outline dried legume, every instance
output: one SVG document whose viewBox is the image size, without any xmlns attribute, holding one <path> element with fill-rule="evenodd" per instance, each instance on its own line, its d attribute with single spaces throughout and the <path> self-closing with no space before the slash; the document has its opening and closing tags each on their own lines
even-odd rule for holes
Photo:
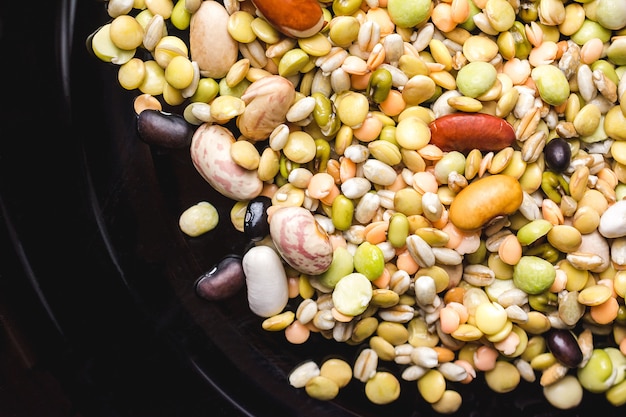
<svg viewBox="0 0 626 417">
<path fill-rule="evenodd" d="M 280 282 L 266 301 L 267 288 L 255 281 L 259 271 L 250 271 L 250 310 L 263 317 L 265 330 L 283 330 L 290 343 L 303 343 L 317 332 L 336 341 L 370 345 L 354 363 L 354 379 L 366 384 L 366 396 L 377 405 L 394 401 L 400 393 L 396 376 L 376 369 L 379 358 L 404 367 L 403 379 L 417 381 L 418 391 L 436 412 L 453 413 L 461 406 L 461 396 L 446 387 L 445 378 L 458 379 L 450 369 L 425 361 L 417 346 L 440 352 L 437 362 L 456 362 L 467 371 L 463 383 L 471 382 L 477 370 L 486 372 L 487 385 L 497 392 L 507 392 L 539 371 L 546 399 L 557 408 L 572 408 L 582 401 L 582 389 L 603 394 L 616 407 L 626 402 L 624 381 L 609 375 L 608 368 L 624 366 L 624 249 L 625 185 L 624 40 L 625 15 L 614 0 L 586 3 L 546 0 L 524 6 L 505 0 L 434 2 L 422 0 L 310 2 L 309 27 L 293 27 L 286 14 L 257 0 L 243 10 L 237 2 L 149 1 L 132 4 L 111 0 L 108 7 L 112 22 L 99 28 L 90 41 L 97 58 L 120 66 L 119 86 L 143 93 L 136 106 L 142 128 L 150 115 L 143 109 L 184 108 L 174 128 L 144 136 L 152 146 L 185 144 L 186 134 L 167 139 L 173 130 L 196 131 L 190 154 L 199 173 L 220 193 L 237 201 L 230 212 L 233 226 L 270 254 Z M 290 374 L 290 384 L 321 400 L 331 400 L 347 382 L 349 365 L 341 361 L 340 377 L 321 375 L 317 366 Z M 581 324 L 599 337 L 614 332 L 614 347 L 595 346 Z M 296 313 L 288 308 L 283 295 L 303 298 Z M 189 30 L 189 42 L 167 32 L 170 25 L 180 31 Z M 192 237 L 208 228 L 180 228 Z M 142 62 L 136 52 L 142 48 L 152 56 Z M 336 362 L 327 361 L 321 368 L 331 370 Z M 236 139 L 229 129 L 237 129 L 242 136 Z"/>
</svg>

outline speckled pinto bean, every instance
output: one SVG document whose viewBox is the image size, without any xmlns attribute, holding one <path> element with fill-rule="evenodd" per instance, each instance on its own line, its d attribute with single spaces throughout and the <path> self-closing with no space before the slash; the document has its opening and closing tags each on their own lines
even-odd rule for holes
<svg viewBox="0 0 626 417">
<path fill-rule="evenodd" d="M 226 197 L 240 201 L 249 200 L 259 195 L 263 188 L 263 183 L 258 177 L 256 170 L 247 170 L 234 163 L 230 153 L 231 146 L 236 141 L 233 135 L 227 128 L 217 125 L 202 124 L 196 131 L 192 139 L 190 152 L 192 161 L 195 167 L 204 179 L 214 188 Z"/>
<path fill-rule="evenodd" d="M 514 177 L 502 174 L 497 174 L 475 180 L 458 193 L 450 206 L 449 219 L 459 229 L 468 231 L 478 229 L 497 216 L 512 214 L 520 207 L 523 197 L 522 187 Z"/>
<path fill-rule="evenodd" d="M 312 275 L 318 275 L 324 272 L 329 268 L 333 258 L 333 248 L 328 235 L 318 224 L 310 211 L 301 207 L 282 207 L 273 212 L 270 218 L 270 235 L 278 251 L 288 264 L 300 272 Z"/>
<path fill-rule="evenodd" d="M 440 117 L 429 124 L 431 132 L 431 143 L 436 145 L 444 151 L 450 151 L 454 150 L 466 153 L 474 149 L 479 149 L 483 151 L 498 151 L 511 145 L 515 142 L 516 136 L 513 127 L 505 120 L 489 114 L 475 113 L 452 113 Z"/>
</svg>

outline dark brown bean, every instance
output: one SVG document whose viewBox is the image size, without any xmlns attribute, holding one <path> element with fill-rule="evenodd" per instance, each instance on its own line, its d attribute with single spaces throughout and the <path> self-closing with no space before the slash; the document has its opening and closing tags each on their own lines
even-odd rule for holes
<svg viewBox="0 0 626 417">
<path fill-rule="evenodd" d="M 582 362 L 583 356 L 575 335 L 571 331 L 563 329 L 552 329 L 545 336 L 547 346 L 557 360 L 564 365 L 572 368 L 577 367 Z"/>
<path fill-rule="evenodd" d="M 562 172 L 569 166 L 571 157 L 571 149 L 567 141 L 562 138 L 558 137 L 552 139 L 546 144 L 544 149 L 545 161 L 550 169 L 556 172 Z"/>
<path fill-rule="evenodd" d="M 247 237 L 253 241 L 257 241 L 261 240 L 269 234 L 269 225 L 268 220 L 267 209 L 273 204 L 270 198 L 266 196 L 258 196 L 249 201 L 246 210 L 244 222 L 244 232 Z"/>
<path fill-rule="evenodd" d="M 181 115 L 150 109 L 146 109 L 139 114 L 137 118 L 137 131 L 141 140 L 147 144 L 160 146 L 166 148 L 182 148 L 190 146 L 191 141 L 194 131 L 187 121 Z"/>
<path fill-rule="evenodd" d="M 210 270 L 205 273 L 196 281 L 195 286 L 196 293 L 201 297 L 207 300 L 212 301 L 220 300 L 228 298 L 236 294 L 245 285 L 245 276 L 243 270 L 241 257 L 234 255 L 228 255 L 222 259 Z"/>
</svg>

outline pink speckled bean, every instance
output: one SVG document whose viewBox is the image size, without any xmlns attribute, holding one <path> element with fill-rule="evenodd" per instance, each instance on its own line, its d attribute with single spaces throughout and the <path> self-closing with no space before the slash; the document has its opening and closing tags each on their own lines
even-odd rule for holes
<svg viewBox="0 0 626 417">
<path fill-rule="evenodd" d="M 214 188 L 226 197 L 239 201 L 247 201 L 259 195 L 263 189 L 263 183 L 258 177 L 256 170 L 246 170 L 235 163 L 230 154 L 230 149 L 235 140 L 234 135 L 226 128 L 218 125 L 202 124 L 196 131 L 192 139 L 190 152 L 193 164 L 202 177 Z"/>
<path fill-rule="evenodd" d="M 279 208 L 272 213 L 270 220 L 270 235 L 276 248 L 285 261 L 296 270 L 306 274 L 317 275 L 327 270 L 333 260 L 333 247 L 328 235 L 317 223 L 312 213 L 305 208 L 292 206 Z"/>
</svg>

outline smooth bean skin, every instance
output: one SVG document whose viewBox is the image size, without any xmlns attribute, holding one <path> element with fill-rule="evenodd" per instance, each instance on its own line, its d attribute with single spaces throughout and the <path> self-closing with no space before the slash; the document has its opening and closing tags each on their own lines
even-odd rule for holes
<svg viewBox="0 0 626 417">
<path fill-rule="evenodd" d="M 455 226 L 462 230 L 475 230 L 480 228 L 496 216 L 514 213 L 521 206 L 523 195 L 522 188 L 516 179 L 508 175 L 496 174 L 479 179 L 474 181 L 458 193 L 450 206 L 449 213 L 449 219 Z"/>
<path fill-rule="evenodd" d="M 272 204 L 271 198 L 264 196 L 259 196 L 249 201 L 249 202 L 246 208 L 244 223 L 244 234 L 253 241 L 259 241 L 269 234 L 269 227 L 267 210 Z"/>
<path fill-rule="evenodd" d="M 242 265 L 242 257 L 235 255 L 228 255 L 222 259 L 210 270 L 201 275 L 197 280 L 194 286 L 197 295 L 207 300 L 212 301 L 220 300 L 228 298 L 234 295 L 243 288 L 245 282 L 245 278 Z"/>
<path fill-rule="evenodd" d="M 577 341 L 576 338 L 571 331 L 563 329 L 553 329 L 545 335 L 546 344 L 548 348 L 559 362 L 571 368 L 575 368 L 582 362 L 583 356 Z"/>
<path fill-rule="evenodd" d="M 439 117 L 429 124 L 431 132 L 431 143 L 436 145 L 444 151 L 457 151 L 466 153 L 474 149 L 479 149 L 483 151 L 498 151 L 512 145 L 516 138 L 514 129 L 506 120 L 488 114 L 468 113 L 454 113 Z"/>
<path fill-rule="evenodd" d="M 554 138 L 547 143 L 544 149 L 545 161 L 549 168 L 556 172 L 562 172 L 569 166 L 571 157 L 571 148 L 565 139 L 559 138 Z"/>
<path fill-rule="evenodd" d="M 262 14 L 267 21 L 278 30 L 288 36 L 299 38 L 306 38 L 319 32 L 325 24 L 323 13 L 319 3 L 314 0 L 306 0 L 302 1 L 290 0 L 286 1 L 282 0 L 253 0 L 252 2 Z"/>
<path fill-rule="evenodd" d="M 229 15 L 224 6 L 218 2 L 202 2 L 201 6 L 192 16 L 190 22 L 189 49 L 192 60 L 197 61 L 202 76 L 213 78 L 221 78 L 225 76 L 237 60 L 238 52 L 237 43 L 228 32 L 228 25 Z"/>
<path fill-rule="evenodd" d="M 270 317 L 281 313 L 286 306 L 288 301 L 288 283 L 286 273 L 282 264 L 282 260 L 275 250 L 267 246 L 255 246 L 248 250 L 244 255 L 242 259 L 242 264 L 247 292 L 248 303 L 251 311 L 255 314 L 261 317 Z"/>
<path fill-rule="evenodd" d="M 194 131 L 190 124 L 181 116 L 177 114 L 164 112 L 159 110 L 146 109 L 142 111 L 137 117 L 137 132 L 141 140 L 150 145 L 154 145 L 166 148 L 172 148 L 176 149 L 189 147 Z"/>
<path fill-rule="evenodd" d="M 550 404 L 559 409 L 570 409 L 579 405 L 583 397 L 583 389 L 579 381 L 572 375 L 566 375 L 565 377 L 543 388 L 543 394 Z"/>
</svg>

